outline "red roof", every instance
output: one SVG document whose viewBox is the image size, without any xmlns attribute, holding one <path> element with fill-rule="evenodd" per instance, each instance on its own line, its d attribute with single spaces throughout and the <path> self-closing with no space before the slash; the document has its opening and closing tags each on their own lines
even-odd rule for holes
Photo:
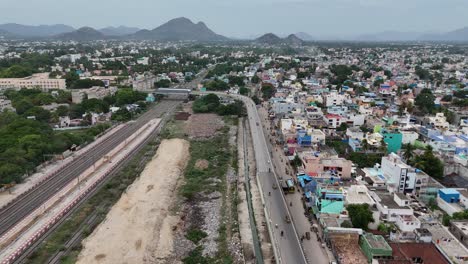
<svg viewBox="0 0 468 264">
<path fill-rule="evenodd" d="M 420 263 L 441 264 L 446 264 L 451 263 L 445 259 L 445 258 L 432 243 L 389 243 L 392 249 L 393 260 L 379 260 L 379 263 L 386 264 L 399 264 L 414 263 L 410 260 L 419 258 L 423 261 Z"/>
<path fill-rule="evenodd" d="M 340 115 L 336 114 L 328 114 L 327 113 L 326 118 L 330 118 L 341 119 L 342 117 Z"/>
</svg>

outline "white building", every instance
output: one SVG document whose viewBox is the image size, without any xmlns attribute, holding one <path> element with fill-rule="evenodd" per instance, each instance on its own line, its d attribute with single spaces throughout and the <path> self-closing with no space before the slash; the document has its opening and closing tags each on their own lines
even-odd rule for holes
<svg viewBox="0 0 468 264">
<path fill-rule="evenodd" d="M 401 205 L 396 202 L 396 196 L 384 191 L 375 191 L 370 193 L 372 198 L 376 201 L 376 206 L 380 214 L 380 219 L 390 222 L 396 222 L 400 216 L 413 216 L 413 209 L 406 205 Z"/>
<path fill-rule="evenodd" d="M 4 112 L 2 111 L 7 110 L 16 111 L 16 110 L 12 105 L 11 100 L 5 99 L 1 98 L 3 99 L 0 99 L 0 112 Z"/>
<path fill-rule="evenodd" d="M 394 153 L 392 153 L 387 156 L 382 157 L 382 171 L 385 177 L 388 179 L 387 184 L 390 188 L 394 188 L 395 192 L 404 193 L 411 192 L 415 189 L 416 175 L 417 171 L 410 166 L 403 162 L 399 156 Z"/>
<path fill-rule="evenodd" d="M 65 79 L 53 79 L 48 77 L 49 73 L 42 73 L 40 74 L 35 74 L 29 77 L 21 78 L 0 78 L 0 89 L 12 89 L 19 90 L 23 88 L 32 89 L 40 89 L 46 91 L 53 89 L 62 89 L 60 90 L 66 89 L 66 83 Z"/>
<path fill-rule="evenodd" d="M 443 113 L 437 113 L 435 117 L 428 117 L 429 121 L 429 124 L 439 129 L 448 129 L 449 125 L 449 122 L 447 122 L 446 118 Z"/>
<path fill-rule="evenodd" d="M 419 135 L 417 132 L 411 131 L 401 131 L 402 137 L 402 144 L 414 144 L 414 142 L 418 139 Z"/>
<path fill-rule="evenodd" d="M 156 78 L 154 75 L 148 74 L 143 74 L 145 75 L 140 75 L 132 79 L 132 86 L 134 90 L 139 91 L 146 91 L 151 90 L 155 88 L 154 83 L 156 82 Z"/>
<path fill-rule="evenodd" d="M 325 105 L 326 107 L 340 105 L 345 105 L 348 100 L 349 102 L 350 98 L 349 94 L 339 94 L 338 92 L 334 91 L 331 92 L 327 94 L 324 94 L 324 99 Z"/>
</svg>

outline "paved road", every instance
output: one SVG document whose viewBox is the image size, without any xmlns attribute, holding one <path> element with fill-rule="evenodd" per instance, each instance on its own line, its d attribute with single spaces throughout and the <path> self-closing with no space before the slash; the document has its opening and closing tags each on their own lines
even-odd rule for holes
<svg viewBox="0 0 468 264">
<path fill-rule="evenodd" d="M 289 208 L 291 213 L 294 217 L 295 227 L 299 234 L 305 234 L 306 231 L 311 233 L 311 240 L 304 239 L 302 242 L 306 257 L 310 263 L 317 264 L 328 264 L 330 259 L 334 259 L 332 255 L 327 249 L 321 247 L 321 243 L 317 241 L 316 235 L 310 231 L 311 224 L 304 213 L 305 211 L 301 199 L 303 194 L 297 191 L 295 193 L 286 195 L 285 197 L 288 204 L 292 203 L 293 205 Z M 293 178 L 292 167 L 290 166 L 286 156 L 281 147 L 270 143 L 272 141 L 268 141 L 268 146 L 272 154 L 273 164 L 275 164 L 277 175 L 282 175 L 284 179 Z M 268 114 L 265 108 L 259 108 L 259 114 L 263 122 L 264 128 L 264 132 L 268 138 L 275 139 L 269 135 L 271 130 L 270 123 L 268 119 Z M 286 167 L 289 172 L 289 176 L 285 175 Z"/>
<path fill-rule="evenodd" d="M 290 216 L 287 205 L 282 192 L 280 188 L 273 190 L 272 187 L 274 183 L 280 186 L 274 174 L 274 169 L 271 162 L 271 159 L 264 133 L 261 127 L 261 121 L 256 106 L 250 98 L 234 94 L 229 94 L 230 97 L 243 101 L 248 111 L 248 119 L 251 129 L 257 168 L 257 173 L 260 183 L 268 214 L 267 221 L 269 220 L 272 227 L 273 234 L 272 235 L 273 244 L 276 248 L 279 263 L 290 264 L 300 264 L 307 263 L 295 227 L 293 223 L 287 223 L 285 220 L 286 215 Z M 220 95 L 227 96 L 223 93 L 217 93 Z M 281 237 L 281 231 L 285 234 Z"/>
<path fill-rule="evenodd" d="M 0 210 L 0 235 L 4 234 L 36 208 L 41 205 L 70 182 L 75 179 L 95 162 L 105 155 L 117 145 L 124 141 L 150 120 L 159 117 L 163 114 L 174 109 L 181 102 L 173 101 L 163 101 L 142 115 L 134 122 L 130 122 L 124 127 L 118 131 L 111 137 L 107 138 L 85 153 L 75 158 L 70 165 L 60 171 L 56 174 L 29 191 L 20 196 L 7 206 Z"/>
</svg>

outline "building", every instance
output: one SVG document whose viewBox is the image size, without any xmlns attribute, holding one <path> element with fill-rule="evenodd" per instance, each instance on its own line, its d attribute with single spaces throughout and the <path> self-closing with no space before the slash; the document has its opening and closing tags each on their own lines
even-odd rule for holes
<svg viewBox="0 0 468 264">
<path fill-rule="evenodd" d="M 395 223 L 400 216 L 409 216 L 413 215 L 413 209 L 406 205 L 406 201 L 400 199 L 398 194 L 391 194 L 385 191 L 377 191 L 377 190 L 370 193 L 374 199 L 376 203 L 377 210 L 378 210 L 380 215 L 379 219 Z"/>
<path fill-rule="evenodd" d="M 386 184 L 389 190 L 401 193 L 418 193 L 427 181 L 427 179 L 430 177 L 422 171 L 406 164 L 406 163 L 402 161 L 402 158 L 394 153 L 390 153 L 389 155 L 382 157 L 381 167 L 383 175 L 386 180 Z"/>
<path fill-rule="evenodd" d="M 352 162 L 343 158 L 336 156 L 316 155 L 316 153 L 308 152 L 300 152 L 299 156 L 302 162 L 302 168 L 309 176 L 316 177 L 323 177 L 327 175 L 338 177 L 343 179 L 347 179 L 351 178 Z"/>
<path fill-rule="evenodd" d="M 339 92 L 333 91 L 329 93 L 324 95 L 324 100 L 326 108 L 327 107 L 332 106 L 345 105 L 347 101 L 351 100 L 350 99 L 350 95 L 348 94 L 341 94 L 337 93 Z"/>
<path fill-rule="evenodd" d="M 401 149 L 402 145 L 403 136 L 402 135 L 399 131 L 393 130 L 389 130 L 382 128 L 380 132 L 383 137 L 383 141 L 386 143 L 387 147 L 387 152 L 390 153 L 394 152 L 395 153 L 399 151 Z"/>
<path fill-rule="evenodd" d="M 429 120 L 428 125 L 430 125 L 432 127 L 439 129 L 448 129 L 449 125 L 449 122 L 447 122 L 446 118 L 444 115 L 444 113 L 437 113 L 435 117 L 428 117 Z"/>
<path fill-rule="evenodd" d="M 0 98 L 0 112 L 3 112 L 5 110 L 16 111 L 16 110 L 12 105 L 12 104 L 11 100 L 6 99 L 2 98 Z"/>
<path fill-rule="evenodd" d="M 460 203 L 460 193 L 458 190 L 449 188 L 444 188 L 446 189 L 439 189 L 438 192 L 437 200 L 437 204 L 439 208 L 446 212 L 448 215 L 452 216 L 454 213 L 463 211 L 464 209 Z"/>
<path fill-rule="evenodd" d="M 315 199 L 313 207 L 312 206 L 313 211 L 319 218 L 320 214 L 333 214 L 337 215 L 341 214 L 344 210 L 344 198 L 343 191 L 341 187 L 331 186 L 325 186 L 318 185 L 316 191 L 314 199 Z"/>
<path fill-rule="evenodd" d="M 458 221 L 454 220 L 451 220 L 449 229 L 454 236 L 466 247 L 468 247 L 468 220 L 462 220 Z"/>
<path fill-rule="evenodd" d="M 73 90 L 72 93 L 72 102 L 76 104 L 80 103 L 85 99 L 102 99 L 107 96 L 113 95 L 117 92 L 117 88 L 115 87 L 111 87 L 107 88 L 103 87 L 92 87 L 88 89 L 83 89 Z"/>
<path fill-rule="evenodd" d="M 21 78 L 0 78 L 0 90 L 12 89 L 19 90 L 23 88 L 30 89 L 39 89 L 43 91 L 46 91 L 54 89 L 59 89 L 61 90 L 66 89 L 66 83 L 65 79 L 53 79 L 48 77 L 48 73 L 43 73 L 39 74 L 35 74 L 29 77 Z"/>
<path fill-rule="evenodd" d="M 441 252 L 437 249 L 435 245 L 431 243 L 418 243 L 409 242 L 404 243 L 388 243 L 392 249 L 392 260 L 380 260 L 378 264 L 410 264 L 414 263 L 431 264 L 448 264 L 450 263 Z"/>
<path fill-rule="evenodd" d="M 360 239 L 360 246 L 369 263 L 374 259 L 380 260 L 391 259 L 393 250 L 388 244 L 382 236 L 378 235 L 374 235 L 370 233 L 365 233 L 367 234 L 362 235 Z"/>
<path fill-rule="evenodd" d="M 324 121 L 327 123 L 328 127 L 328 128 L 332 128 L 335 129 L 341 125 L 342 123 L 346 123 L 346 118 L 343 117 L 339 115 L 333 114 L 328 114 L 324 116 Z"/>
<path fill-rule="evenodd" d="M 154 83 L 156 82 L 156 78 L 154 75 L 150 74 L 142 74 L 144 75 L 139 75 L 136 77 L 132 79 L 132 86 L 134 90 L 139 91 L 147 91 L 151 90 L 155 88 Z"/>
</svg>

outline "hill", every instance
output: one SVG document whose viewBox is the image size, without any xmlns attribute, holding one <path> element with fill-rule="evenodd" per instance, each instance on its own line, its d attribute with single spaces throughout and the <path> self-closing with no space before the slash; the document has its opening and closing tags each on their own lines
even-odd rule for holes
<svg viewBox="0 0 468 264">
<path fill-rule="evenodd" d="M 133 34 L 141 30 L 140 29 L 135 27 L 118 26 L 120 27 L 108 27 L 100 29 L 98 30 L 102 33 L 107 36 L 123 36 Z"/>
<path fill-rule="evenodd" d="M 72 32 L 60 34 L 54 37 L 57 39 L 64 40 L 84 41 L 99 40 L 100 40 L 108 38 L 102 33 L 90 27 L 83 27 L 79 29 Z"/>
<path fill-rule="evenodd" d="M 190 20 L 184 17 L 173 19 L 162 25 L 152 30 L 141 30 L 130 36 L 131 38 L 149 40 L 174 41 L 221 41 L 228 40 L 228 38 L 217 34 L 210 29 L 202 22 L 194 23 Z"/>
<path fill-rule="evenodd" d="M 314 37 L 307 33 L 303 32 L 299 32 L 295 34 L 297 37 L 305 41 L 314 41 L 315 39 Z"/>
<path fill-rule="evenodd" d="M 433 41 L 451 41 L 464 42 L 468 42 L 468 27 L 464 27 L 464 28 L 459 29 L 445 33 L 439 34 L 428 34 L 421 36 L 420 40 Z"/>
<path fill-rule="evenodd" d="M 290 35 L 286 37 L 283 41 L 288 44 L 293 45 L 301 45 L 305 42 L 303 40 L 294 34 L 290 34 Z"/>
<path fill-rule="evenodd" d="M 0 30 L 6 31 L 14 35 L 25 37 L 48 37 L 60 34 L 65 33 L 71 32 L 75 30 L 73 27 L 61 24 L 51 25 L 42 25 L 36 26 L 24 25 L 12 23 L 6 24 L 0 24 Z"/>
<path fill-rule="evenodd" d="M 298 45 L 302 45 L 304 41 L 295 35 L 296 34 L 291 34 L 285 38 L 281 38 L 276 35 L 272 33 L 268 33 L 256 39 L 255 38 L 255 42 L 265 44 L 273 45 L 277 44 Z"/>
<path fill-rule="evenodd" d="M 255 42 L 261 43 L 264 44 L 278 44 L 282 43 L 282 39 L 276 35 L 272 33 L 269 33 L 265 34 L 256 39 L 255 38 Z"/>
</svg>

